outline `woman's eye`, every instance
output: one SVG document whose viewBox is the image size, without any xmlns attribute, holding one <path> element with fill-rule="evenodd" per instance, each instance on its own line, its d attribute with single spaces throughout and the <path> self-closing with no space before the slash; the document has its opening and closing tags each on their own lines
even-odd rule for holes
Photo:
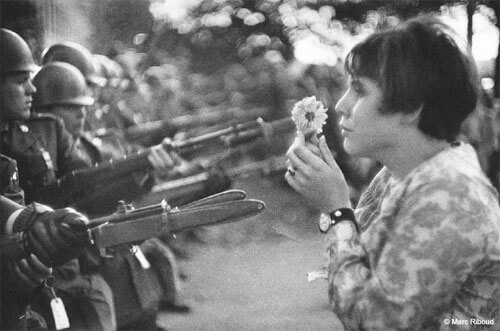
<svg viewBox="0 0 500 331">
<path fill-rule="evenodd" d="M 365 93 L 364 89 L 358 86 L 353 86 L 352 88 L 355 93 L 359 96 L 361 96 L 365 94 Z"/>
</svg>

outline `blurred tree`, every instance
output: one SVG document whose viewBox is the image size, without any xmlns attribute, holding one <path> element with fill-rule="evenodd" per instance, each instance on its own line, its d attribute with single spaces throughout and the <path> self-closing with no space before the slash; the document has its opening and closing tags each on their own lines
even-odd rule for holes
<svg viewBox="0 0 500 331">
<path fill-rule="evenodd" d="M 34 54 L 34 58 L 38 59 L 40 54 L 43 49 L 43 25 L 38 14 L 38 7 L 34 1 L 24 0 L 2 0 L 0 3 L 0 27 L 9 29 L 16 32 L 28 42 Z"/>
<path fill-rule="evenodd" d="M 93 34 L 95 42 L 94 49 L 97 53 L 114 55 L 122 49 L 116 51 L 116 48 L 121 48 L 134 47 L 138 40 L 135 40 L 137 35 L 151 33 L 151 29 L 153 24 L 153 16 L 149 10 L 150 0 L 106 0 L 97 2 L 92 13 L 94 28 Z"/>
</svg>

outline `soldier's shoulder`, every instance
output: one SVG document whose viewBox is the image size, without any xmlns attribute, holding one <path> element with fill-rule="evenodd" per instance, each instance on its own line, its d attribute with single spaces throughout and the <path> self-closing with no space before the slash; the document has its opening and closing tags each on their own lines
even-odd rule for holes
<svg viewBox="0 0 500 331">
<path fill-rule="evenodd" d="M 61 120 L 55 115 L 50 113 L 43 113 L 33 112 L 30 117 L 29 122 L 49 121 L 53 121 L 58 122 Z"/>
<path fill-rule="evenodd" d="M 0 154 L 0 167 L 2 174 L 2 176 L 10 176 L 10 174 L 16 171 L 17 167 L 17 163 L 14 159 L 3 154 Z"/>
<path fill-rule="evenodd" d="M 12 158 L 6 155 L 2 154 L 0 154 L 0 160 L 3 162 L 16 163 L 16 161 Z"/>
<path fill-rule="evenodd" d="M 36 131 L 42 130 L 43 131 L 48 130 L 50 131 L 57 130 L 53 132 L 60 132 L 64 128 L 64 124 L 61 118 L 53 114 L 49 113 L 32 113 L 29 120 L 25 122 L 28 127 Z"/>
</svg>

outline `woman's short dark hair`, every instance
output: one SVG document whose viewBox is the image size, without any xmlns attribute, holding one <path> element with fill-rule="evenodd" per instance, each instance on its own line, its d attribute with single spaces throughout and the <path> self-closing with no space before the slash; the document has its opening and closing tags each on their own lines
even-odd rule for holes
<svg viewBox="0 0 500 331">
<path fill-rule="evenodd" d="M 423 105 L 418 128 L 431 137 L 453 141 L 458 134 L 462 123 L 476 106 L 478 91 L 477 77 L 474 64 L 470 57 L 458 47 L 451 34 L 452 29 L 434 17 L 424 16 L 412 19 L 393 29 L 374 33 L 351 50 L 346 59 L 346 71 L 352 76 L 364 76 L 377 81 L 383 91 L 384 103 L 381 112 L 413 112 Z"/>
</svg>

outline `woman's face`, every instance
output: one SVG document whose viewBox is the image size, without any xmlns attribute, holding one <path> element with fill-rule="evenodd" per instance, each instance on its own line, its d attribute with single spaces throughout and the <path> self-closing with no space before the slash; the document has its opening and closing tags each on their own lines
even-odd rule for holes
<svg viewBox="0 0 500 331">
<path fill-rule="evenodd" d="M 379 161 L 381 153 L 385 153 L 390 152 L 397 142 L 398 136 L 397 131 L 400 127 L 400 123 L 398 114 L 383 114 L 379 111 L 383 106 L 383 92 L 376 81 L 366 77 L 358 76 L 354 76 L 349 79 L 348 89 L 343 96 L 338 102 L 335 109 L 341 117 L 339 123 L 344 139 L 344 148 L 348 154 L 361 157 L 368 157 Z"/>
<path fill-rule="evenodd" d="M 52 109 L 52 113 L 60 117 L 63 121 L 66 128 L 71 135 L 77 136 L 83 131 L 87 112 L 85 106 L 71 105 L 66 105 L 64 106 L 57 106 Z"/>
</svg>

